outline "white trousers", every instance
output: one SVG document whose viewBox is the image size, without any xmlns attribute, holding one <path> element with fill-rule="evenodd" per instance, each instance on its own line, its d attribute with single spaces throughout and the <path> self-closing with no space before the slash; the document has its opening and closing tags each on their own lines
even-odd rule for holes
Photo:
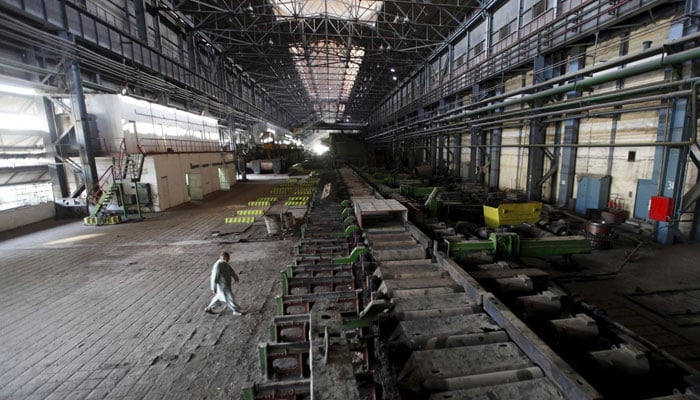
<svg viewBox="0 0 700 400">
<path fill-rule="evenodd" d="M 211 308 L 218 306 L 220 302 L 224 302 L 231 310 L 237 312 L 241 312 L 239 306 L 235 302 L 234 297 L 230 289 L 230 288 L 220 284 L 216 284 L 216 293 L 210 303 L 208 307 Z"/>
</svg>

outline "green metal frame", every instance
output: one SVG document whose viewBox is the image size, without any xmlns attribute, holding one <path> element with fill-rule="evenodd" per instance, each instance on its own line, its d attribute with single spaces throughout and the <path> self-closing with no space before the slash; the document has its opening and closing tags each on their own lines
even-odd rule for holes
<svg viewBox="0 0 700 400">
<path fill-rule="evenodd" d="M 284 295 L 288 295 L 289 293 L 289 275 L 288 277 L 286 271 L 282 271 L 280 272 L 281 278 L 282 294 Z"/>
<path fill-rule="evenodd" d="M 267 376 L 267 343 L 259 343 L 258 346 L 258 351 L 260 366 L 261 373 L 265 376 Z"/>
<path fill-rule="evenodd" d="M 284 315 L 284 300 L 282 296 L 283 295 L 279 295 L 275 297 L 275 302 L 277 310 L 277 315 Z"/>
<path fill-rule="evenodd" d="M 368 249 L 363 246 L 358 246 L 353 249 L 351 253 L 347 257 L 334 259 L 333 262 L 335 264 L 345 264 L 354 263 L 358 261 L 361 254 L 368 253 Z"/>
<path fill-rule="evenodd" d="M 537 256 L 559 256 L 577 254 L 586 254 L 591 253 L 590 241 L 582 236 L 577 236 L 528 239 L 522 239 L 515 233 L 491 233 L 488 240 L 473 240 L 457 242 L 451 242 L 445 241 L 448 255 L 462 255 L 466 253 L 480 251 L 487 251 L 494 255 L 530 257 Z"/>
<path fill-rule="evenodd" d="M 360 230 L 359 226 L 354 224 L 349 226 L 343 231 L 344 232 L 332 234 L 331 236 L 337 238 L 346 238 L 351 236 L 355 232 L 359 232 Z"/>
</svg>

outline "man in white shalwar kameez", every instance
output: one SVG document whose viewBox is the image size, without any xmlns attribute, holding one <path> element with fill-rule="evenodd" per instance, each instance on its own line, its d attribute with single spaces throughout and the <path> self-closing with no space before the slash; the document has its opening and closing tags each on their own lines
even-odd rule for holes
<svg viewBox="0 0 700 400">
<path fill-rule="evenodd" d="M 243 313 L 235 302 L 231 289 L 231 281 L 232 277 L 238 284 L 239 278 L 229 263 L 230 257 L 229 252 L 222 252 L 220 258 L 213 266 L 211 276 L 210 283 L 214 296 L 209 305 L 205 308 L 205 312 L 210 313 L 214 313 L 212 308 L 218 306 L 220 302 L 225 302 L 232 311 L 234 316 L 242 315 Z"/>
</svg>

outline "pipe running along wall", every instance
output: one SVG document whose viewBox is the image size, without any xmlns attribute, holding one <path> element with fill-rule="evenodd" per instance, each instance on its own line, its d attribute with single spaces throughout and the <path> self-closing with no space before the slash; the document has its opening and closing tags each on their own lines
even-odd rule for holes
<svg viewBox="0 0 700 400">
<path fill-rule="evenodd" d="M 453 121 L 475 117 L 488 112 L 516 105 L 524 104 L 538 100 L 564 94 L 568 92 L 586 90 L 594 86 L 609 82 L 631 77 L 695 59 L 700 58 L 700 46 L 673 54 L 665 54 L 664 50 L 684 44 L 700 38 L 700 32 L 647 50 L 635 55 L 620 57 L 612 61 L 549 80 L 543 83 L 489 98 L 476 103 L 451 110 L 447 113 L 419 121 L 409 122 L 401 127 L 395 127 L 386 131 L 367 137 L 368 143 L 390 141 L 396 139 L 405 139 L 426 136 L 436 132 L 450 132 L 455 133 L 455 129 L 470 125 L 471 120 L 460 121 L 458 125 L 443 126 L 426 129 L 409 134 L 400 135 L 401 132 L 413 128 L 419 129 L 427 124 L 436 123 L 448 123 Z M 509 98 L 537 88 L 549 86 L 574 79 L 580 79 L 572 82 L 538 92 L 522 96 L 516 99 Z M 647 61 L 623 69 L 615 70 L 610 69 L 630 62 L 647 59 Z M 584 75 L 603 71 L 600 75 L 581 79 Z M 481 104 L 488 104 L 472 110 L 465 109 L 475 107 Z M 596 97 L 588 97 L 585 101 L 594 101 Z M 572 102 L 579 102 L 585 99 L 577 98 Z M 558 104 L 544 106 L 547 107 L 558 107 Z M 660 54 L 662 56 L 656 59 L 651 58 Z M 680 83 L 695 83 L 689 80 Z M 502 99 L 507 99 L 497 103 L 493 102 Z M 696 96 L 695 90 L 691 95 Z M 600 107 L 606 106 L 602 103 Z M 695 132 L 692 140 L 694 142 Z"/>
</svg>

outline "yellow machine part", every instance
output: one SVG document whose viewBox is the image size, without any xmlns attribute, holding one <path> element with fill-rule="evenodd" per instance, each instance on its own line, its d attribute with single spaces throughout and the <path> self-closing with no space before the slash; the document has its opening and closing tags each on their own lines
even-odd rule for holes
<svg viewBox="0 0 700 400">
<path fill-rule="evenodd" d="M 542 207 L 542 202 L 525 202 L 523 203 L 503 203 L 495 207 L 484 205 L 483 208 L 485 223 L 488 228 L 495 228 L 505 225 L 518 225 L 525 222 L 536 223 L 540 218 Z"/>
</svg>

